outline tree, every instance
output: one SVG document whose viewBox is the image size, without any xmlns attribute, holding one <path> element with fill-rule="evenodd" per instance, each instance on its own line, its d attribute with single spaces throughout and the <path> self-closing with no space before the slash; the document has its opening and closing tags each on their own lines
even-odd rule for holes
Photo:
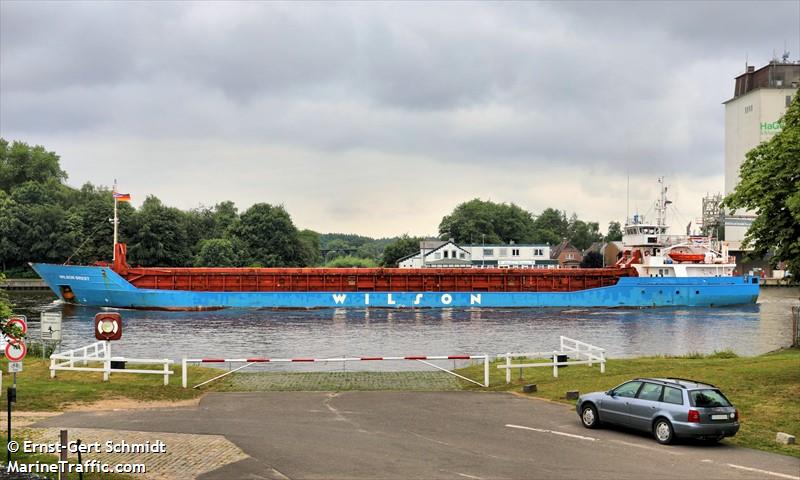
<svg viewBox="0 0 800 480">
<path fill-rule="evenodd" d="M 164 206 L 156 196 L 147 196 L 142 206 L 129 223 L 133 229 L 133 234 L 128 238 L 130 262 L 146 266 L 187 266 L 193 257 L 186 232 L 185 213 L 175 208 Z"/>
<path fill-rule="evenodd" d="M 564 212 L 551 208 L 547 208 L 534 220 L 534 236 L 533 243 L 556 245 L 560 243 L 563 239 L 567 238 L 569 223 Z"/>
<path fill-rule="evenodd" d="M 608 231 L 604 239 L 606 242 L 617 241 L 622 241 L 622 230 L 620 222 L 612 221 L 609 224 Z"/>
<path fill-rule="evenodd" d="M 444 216 L 439 226 L 440 238 L 445 239 L 453 238 L 457 243 L 475 243 L 479 242 L 494 243 L 507 243 L 513 240 L 518 243 L 529 243 L 533 240 L 534 232 L 534 222 L 531 214 L 513 203 L 509 204 L 481 200 L 476 198 L 467 202 L 459 204 L 450 215 Z"/>
<path fill-rule="evenodd" d="M 270 267 L 287 266 L 301 266 L 304 262 L 301 243 L 295 226 L 283 206 L 274 206 L 264 203 L 259 203 L 254 205 L 241 215 L 239 222 L 231 230 L 232 237 L 240 241 L 243 246 L 242 259 L 245 265 Z"/>
<path fill-rule="evenodd" d="M 782 131 L 748 152 L 740 170 L 740 182 L 732 193 L 725 198 L 723 205 L 733 211 L 740 208 L 754 211 L 757 216 L 747 232 L 744 241 L 744 247 L 753 247 L 753 254 L 764 257 L 771 253 L 770 261 L 774 267 L 779 262 L 786 262 L 787 268 L 795 278 L 800 277 L 800 91 L 799 89 L 781 122 L 783 126 Z"/>
<path fill-rule="evenodd" d="M 387 245 L 383 252 L 380 265 L 384 267 L 396 267 L 398 260 L 412 254 L 420 252 L 420 243 L 421 239 L 417 237 L 411 237 L 406 234 L 404 234 L 393 242 Z"/>
<path fill-rule="evenodd" d="M 60 183 L 67 178 L 67 174 L 60 168 L 58 155 L 53 152 L 47 152 L 43 146 L 31 147 L 25 143 L 16 141 L 12 144 L 0 137 L 0 189 L 10 192 L 13 188 L 26 182 L 43 183 L 49 179 L 53 179 Z"/>
<path fill-rule="evenodd" d="M 596 251 L 587 252 L 580 264 L 580 268 L 603 268 L 603 257 L 601 253 Z"/>
<path fill-rule="evenodd" d="M 238 257 L 233 244 L 230 240 L 222 238 L 203 239 L 200 243 L 199 252 L 195 258 L 194 265 L 198 267 L 235 267 L 238 263 Z"/>
<path fill-rule="evenodd" d="M 361 258 L 347 255 L 349 256 L 338 257 L 325 264 L 325 267 L 332 268 L 368 268 L 377 267 L 377 263 L 373 260 L 365 258 Z"/>
<path fill-rule="evenodd" d="M 585 222 L 578 219 L 576 214 L 573 213 L 568 226 L 568 238 L 575 247 L 581 250 L 585 250 L 594 243 L 601 241 L 603 237 L 599 230 L 599 224 L 596 222 Z"/>
<path fill-rule="evenodd" d="M 298 232 L 298 238 L 300 242 L 302 262 L 302 266 L 314 266 L 319 265 L 322 261 L 322 257 L 320 249 L 320 236 L 317 232 L 306 229 Z"/>
<path fill-rule="evenodd" d="M 7 320 L 12 314 L 12 305 L 7 296 L 4 290 L 0 290 L 0 333 L 9 337 L 20 339 L 25 338 L 25 335 L 20 327 L 16 325 L 8 325 Z M 0 283 L 4 282 L 5 276 L 0 272 Z"/>
</svg>

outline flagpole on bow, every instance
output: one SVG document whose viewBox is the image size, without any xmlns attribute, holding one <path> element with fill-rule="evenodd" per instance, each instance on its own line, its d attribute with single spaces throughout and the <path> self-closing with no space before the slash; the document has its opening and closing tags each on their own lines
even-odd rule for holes
<svg viewBox="0 0 800 480">
<path fill-rule="evenodd" d="M 113 254 L 112 259 L 115 260 L 116 258 L 116 245 L 118 241 L 118 201 L 116 196 L 117 190 L 117 182 L 115 178 L 114 182 L 113 193 L 112 195 L 114 199 L 114 207 L 113 230 Z"/>
</svg>

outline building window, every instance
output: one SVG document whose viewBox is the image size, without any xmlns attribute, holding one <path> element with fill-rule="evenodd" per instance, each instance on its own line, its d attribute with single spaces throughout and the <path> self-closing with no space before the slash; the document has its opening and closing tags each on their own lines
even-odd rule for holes
<svg viewBox="0 0 800 480">
<path fill-rule="evenodd" d="M 567 259 L 570 260 L 574 259 L 573 258 L 573 254 L 571 253 L 570 253 L 567 255 Z"/>
<path fill-rule="evenodd" d="M 463 252 L 460 253 L 460 258 L 463 259 L 465 259 L 465 253 Z"/>
<path fill-rule="evenodd" d="M 493 256 L 493 249 L 483 249 L 483 256 L 485 257 L 489 257 Z"/>
<path fill-rule="evenodd" d="M 786 108 L 789 108 L 791 104 L 792 97 L 791 95 L 787 95 L 785 98 L 785 104 Z"/>
<path fill-rule="evenodd" d="M 533 255 L 536 256 L 543 256 L 543 249 L 539 248 L 535 248 L 534 250 L 533 248 Z"/>
<path fill-rule="evenodd" d="M 745 106 L 744 111 L 745 114 L 750 113 L 753 111 L 753 106 L 752 104 L 750 105 Z"/>
<path fill-rule="evenodd" d="M 512 249 L 512 256 L 520 256 L 520 250 L 518 249 Z"/>
<path fill-rule="evenodd" d="M 449 253 L 448 251 L 444 251 L 444 258 L 448 258 Z"/>
<path fill-rule="evenodd" d="M 499 256 L 506 257 L 508 253 L 506 248 L 500 248 L 499 251 Z"/>
</svg>

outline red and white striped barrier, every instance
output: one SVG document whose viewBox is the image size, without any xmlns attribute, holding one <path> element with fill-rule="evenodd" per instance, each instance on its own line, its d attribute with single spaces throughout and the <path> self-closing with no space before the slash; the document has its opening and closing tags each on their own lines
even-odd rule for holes
<svg viewBox="0 0 800 480">
<path fill-rule="evenodd" d="M 432 355 L 386 356 L 369 356 L 326 358 L 308 358 L 304 357 L 294 358 L 267 358 L 261 357 L 239 358 L 182 358 L 182 388 L 188 388 L 187 363 L 244 363 L 244 365 L 201 383 L 192 388 L 197 388 L 210 382 L 254 364 L 261 363 L 319 363 L 342 362 L 377 361 L 401 361 L 408 360 L 421 362 L 458 377 L 484 387 L 489 387 L 489 355 L 463 355 Z M 434 364 L 428 362 L 432 360 L 473 360 L 481 358 L 484 362 L 484 383 L 480 383 Z"/>
</svg>

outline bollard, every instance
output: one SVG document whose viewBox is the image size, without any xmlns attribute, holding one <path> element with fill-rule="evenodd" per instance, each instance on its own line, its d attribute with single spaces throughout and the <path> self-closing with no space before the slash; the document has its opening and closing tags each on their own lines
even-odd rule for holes
<svg viewBox="0 0 800 480">
<path fill-rule="evenodd" d="M 64 470 L 67 461 L 68 445 L 68 430 L 60 430 L 60 453 L 59 455 L 60 459 L 58 473 L 58 479 L 66 478 L 66 472 Z"/>
</svg>

